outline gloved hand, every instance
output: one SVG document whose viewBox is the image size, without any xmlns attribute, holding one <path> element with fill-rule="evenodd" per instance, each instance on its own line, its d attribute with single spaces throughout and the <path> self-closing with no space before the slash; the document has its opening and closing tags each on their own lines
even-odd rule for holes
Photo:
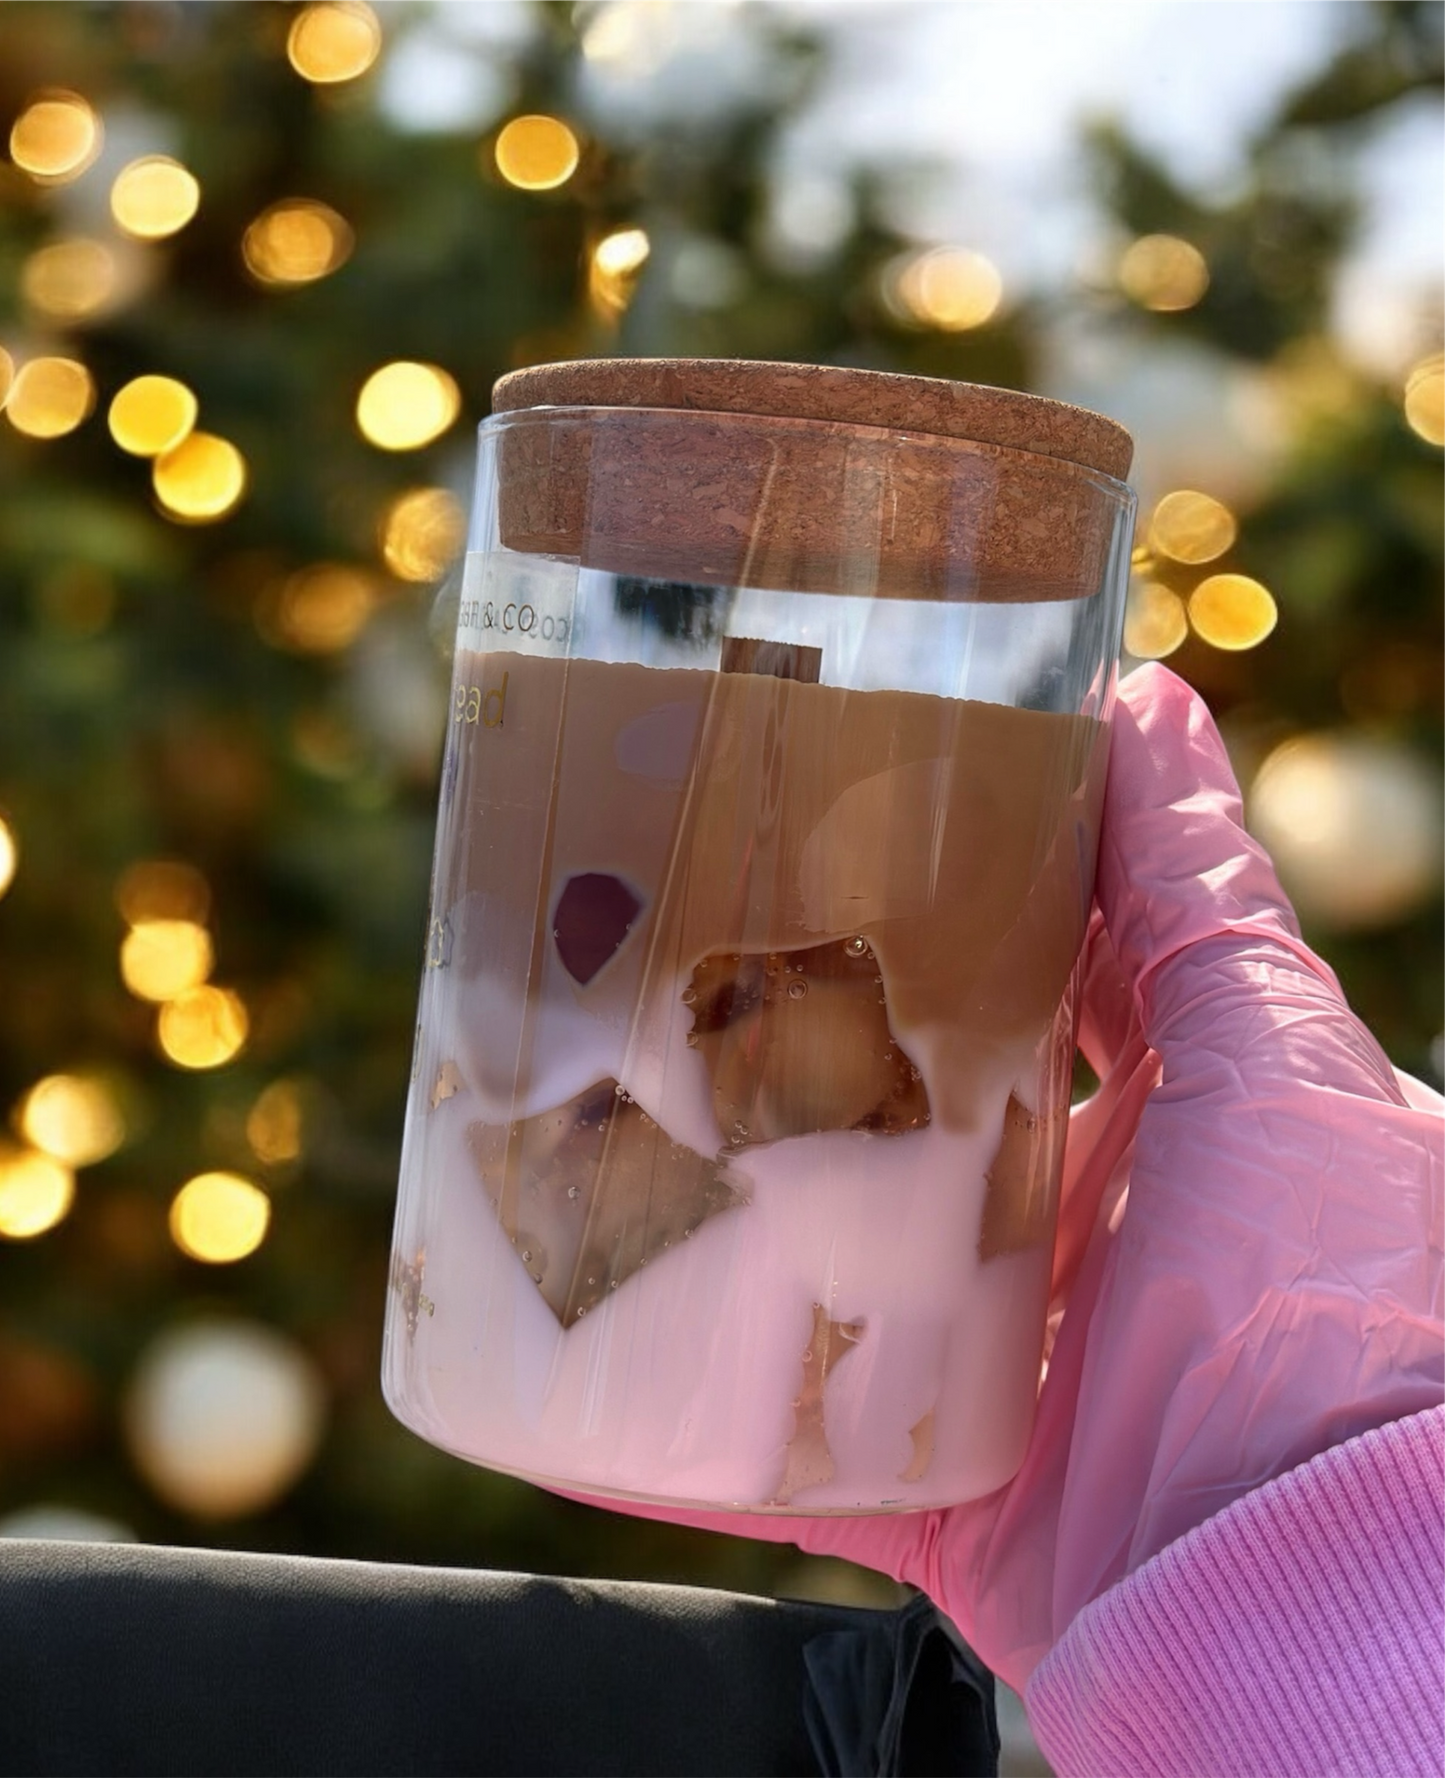
<svg viewBox="0 0 1445 1778">
<path fill-rule="evenodd" d="M 929 1593 L 995 1671 L 1017 1690 L 1082 1607 L 1229 1502 L 1357 1433 L 1438 1404 L 1442 1394 L 1442 1100 L 1396 1072 L 1345 1003 L 1334 975 L 1306 946 L 1265 854 L 1243 829 L 1239 796 L 1219 736 L 1202 702 L 1167 669 L 1150 665 L 1125 681 L 1116 715 L 1079 1042 L 1103 1084 L 1072 1116 L 1054 1272 L 1055 1331 L 1032 1442 L 1019 1476 L 988 1499 L 946 1510 L 875 1517 L 743 1517 L 645 1509 L 650 1516 L 784 1542 L 884 1571 Z"/>
</svg>

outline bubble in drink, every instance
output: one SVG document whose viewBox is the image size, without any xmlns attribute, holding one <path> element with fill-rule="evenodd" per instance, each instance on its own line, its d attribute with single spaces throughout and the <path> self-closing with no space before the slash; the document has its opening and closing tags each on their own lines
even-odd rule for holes
<svg viewBox="0 0 1445 1778">
<path fill-rule="evenodd" d="M 796 1001 L 806 997 L 808 990 L 807 983 L 802 980 L 796 980 L 788 985 L 788 996 Z"/>
</svg>

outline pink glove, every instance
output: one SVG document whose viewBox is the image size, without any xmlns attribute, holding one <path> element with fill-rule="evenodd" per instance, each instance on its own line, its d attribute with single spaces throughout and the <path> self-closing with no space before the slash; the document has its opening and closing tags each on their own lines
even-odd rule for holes
<svg viewBox="0 0 1445 1778">
<path fill-rule="evenodd" d="M 1233 1500 L 1358 1433 L 1439 1403 L 1442 1393 L 1442 1148 L 1438 1098 L 1397 1074 L 1345 1003 L 1333 973 L 1307 949 L 1265 854 L 1243 829 L 1240 800 L 1219 736 L 1202 702 L 1167 669 L 1150 665 L 1127 679 L 1116 715 L 1080 1043 L 1103 1085 L 1072 1117 L 1053 1283 L 1057 1327 L 1028 1458 L 1013 1483 L 980 1503 L 891 1517 L 781 1518 L 646 1511 L 651 1516 L 772 1540 L 848 1559 L 921 1587 L 944 1609 L 987 1663 L 1017 1690 L 1084 1605 Z"/>
</svg>

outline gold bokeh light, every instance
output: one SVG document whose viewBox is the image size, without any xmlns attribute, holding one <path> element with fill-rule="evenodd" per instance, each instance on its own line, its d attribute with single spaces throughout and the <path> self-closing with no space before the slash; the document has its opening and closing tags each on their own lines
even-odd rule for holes
<svg viewBox="0 0 1445 1778">
<path fill-rule="evenodd" d="M 126 233 L 141 240 L 157 240 L 171 236 L 185 226 L 197 212 L 201 196 L 199 181 L 184 165 L 167 156 L 152 155 L 132 161 L 116 176 L 110 191 L 110 209 L 116 223 Z"/>
<path fill-rule="evenodd" d="M 1229 549 L 1236 539 L 1238 528 L 1236 518 L 1223 503 L 1205 493 L 1184 489 L 1166 494 L 1155 507 L 1148 528 L 1149 544 L 1155 552 L 1184 564 L 1199 565 L 1215 560 Z"/>
<path fill-rule="evenodd" d="M 152 472 L 153 489 L 166 515 L 190 523 L 213 522 L 226 516 L 242 498 L 247 482 L 247 464 L 238 449 L 228 441 L 209 433 L 192 431 L 175 447 L 156 458 Z"/>
<path fill-rule="evenodd" d="M 602 238 L 593 249 L 589 266 L 589 294 L 596 309 L 604 316 L 611 318 L 620 315 L 629 303 L 637 276 L 650 255 L 651 245 L 646 232 L 640 228 L 629 228 L 616 231 Z"/>
<path fill-rule="evenodd" d="M 53 91 L 36 96 L 12 125 L 9 141 L 11 157 L 15 164 L 37 181 L 48 184 L 62 184 L 79 176 L 91 165 L 99 153 L 103 136 L 100 118 L 83 98 L 71 92 Z"/>
<path fill-rule="evenodd" d="M 1238 652 L 1254 648 L 1276 628 L 1278 612 L 1274 598 L 1260 582 L 1240 574 L 1216 574 L 1200 582 L 1189 596 L 1188 613 L 1191 626 L 1204 641 L 1221 651 Z"/>
<path fill-rule="evenodd" d="M 120 972 L 127 989 L 138 998 L 162 1003 L 199 986 L 208 979 L 214 963 L 213 941 L 205 927 L 187 919 L 144 919 L 137 922 L 123 940 L 120 952 Z"/>
<path fill-rule="evenodd" d="M 257 628 L 270 645 L 300 653 L 325 654 L 345 648 L 362 632 L 375 606 L 375 588 L 371 577 L 359 569 L 336 563 L 319 563 L 297 571 L 265 594 L 257 606 Z"/>
<path fill-rule="evenodd" d="M 356 79 L 371 67 L 380 52 L 382 40 L 381 26 L 371 7 L 356 0 L 327 0 L 323 3 L 305 6 L 295 18 L 288 34 L 287 53 L 291 65 L 302 78 L 314 84 L 336 84 Z"/>
<path fill-rule="evenodd" d="M 171 1203 L 168 1221 L 171 1234 L 177 1246 L 192 1259 L 211 1264 L 232 1264 L 254 1253 L 266 1236 L 272 1214 L 269 1197 L 259 1186 L 239 1174 L 217 1171 L 196 1175 L 182 1186 Z"/>
<path fill-rule="evenodd" d="M 0 817 L 0 897 L 6 893 L 13 882 L 18 866 L 19 850 L 12 829 L 4 819 Z"/>
<path fill-rule="evenodd" d="M 68 1213 L 75 1199 L 75 1173 L 61 1161 L 33 1149 L 0 1145 L 0 1236 L 14 1240 L 33 1239 L 57 1225 Z"/>
<path fill-rule="evenodd" d="M 114 253 L 98 241 L 81 236 L 52 243 L 29 254 L 20 269 L 20 288 L 26 304 L 41 315 L 64 323 L 89 319 L 104 311 L 116 294 L 118 274 Z"/>
<path fill-rule="evenodd" d="M 242 257 L 253 278 L 267 287 L 309 284 L 337 270 L 350 257 L 355 237 L 347 221 L 332 208 L 315 200 L 295 198 L 278 201 L 259 214 L 246 229 L 242 242 Z"/>
<path fill-rule="evenodd" d="M 114 397 L 106 416 L 111 436 L 123 450 L 141 457 L 154 457 L 174 449 L 193 430 L 198 412 L 197 398 L 185 384 L 168 377 L 147 374 L 130 380 Z"/>
<path fill-rule="evenodd" d="M 1123 640 L 1125 649 L 1138 660 L 1163 659 L 1177 650 L 1187 638 L 1189 626 L 1183 602 L 1173 590 L 1156 582 L 1135 582 L 1131 588 L 1127 599 Z"/>
<path fill-rule="evenodd" d="M 466 516 L 458 499 L 443 487 L 419 487 L 403 493 L 393 501 L 384 514 L 379 530 L 380 547 L 387 566 L 398 579 L 423 584 L 437 579 L 459 555 L 465 538 Z"/>
<path fill-rule="evenodd" d="M 545 114 L 529 114 L 512 119 L 499 133 L 494 148 L 495 163 L 502 178 L 515 187 L 528 191 L 552 190 L 562 186 L 572 177 L 580 161 L 580 144 L 573 130 L 560 119 Z"/>
<path fill-rule="evenodd" d="M 1125 293 L 1140 306 L 1155 312 L 1179 312 L 1195 306 L 1204 295 L 1210 281 L 1207 263 L 1198 248 L 1186 240 L 1165 233 L 1140 236 L 1124 251 L 1118 266 L 1118 283 Z"/>
<path fill-rule="evenodd" d="M 4 407 L 14 380 L 15 368 L 13 359 L 4 348 L 0 346 L 0 408 Z"/>
<path fill-rule="evenodd" d="M 16 374 L 4 412 L 14 429 L 36 439 L 55 439 L 73 431 L 90 415 L 96 399 L 95 383 L 86 367 L 77 360 L 56 356 L 42 356 L 24 362 Z"/>
<path fill-rule="evenodd" d="M 27 1092 L 16 1109 L 15 1122 L 19 1133 L 36 1149 L 72 1168 L 90 1165 L 108 1157 L 122 1145 L 126 1136 L 125 1119 L 113 1089 L 96 1075 L 64 1073 L 44 1077 Z"/>
<path fill-rule="evenodd" d="M 212 986 L 198 986 L 166 1002 L 160 1009 L 157 1028 L 158 1042 L 165 1056 L 178 1066 L 193 1070 L 203 1070 L 223 1066 L 241 1052 L 249 1033 L 249 1020 L 244 1004 L 233 990 Z"/>
<path fill-rule="evenodd" d="M 448 372 L 434 364 L 396 360 L 378 369 L 365 381 L 356 403 L 356 422 L 363 436 L 376 447 L 397 452 L 421 448 L 439 437 L 453 424 L 461 408 L 460 388 Z"/>
<path fill-rule="evenodd" d="M 195 867 L 180 860 L 152 859 L 137 861 L 126 868 L 117 881 L 114 894 L 117 909 L 128 925 L 134 926 L 146 921 L 170 921 L 203 924 L 209 913 L 211 897 L 210 888 L 203 874 Z"/>
<path fill-rule="evenodd" d="M 963 248 L 941 247 L 910 258 L 893 274 L 893 292 L 902 314 L 919 325 L 949 332 L 966 331 L 986 324 L 998 310 L 1003 294 L 1002 278 L 993 263 L 983 255 Z"/>
<path fill-rule="evenodd" d="M 298 1159 L 303 1149 L 304 1116 L 303 1097 L 299 1083 L 288 1078 L 274 1082 L 262 1091 L 251 1107 L 245 1125 L 246 1138 L 257 1158 L 266 1165 L 279 1165 Z"/>
<path fill-rule="evenodd" d="M 1403 408 L 1407 423 L 1418 436 L 1434 446 L 1445 445 L 1445 356 L 1435 354 L 1414 365 L 1406 379 Z"/>
</svg>

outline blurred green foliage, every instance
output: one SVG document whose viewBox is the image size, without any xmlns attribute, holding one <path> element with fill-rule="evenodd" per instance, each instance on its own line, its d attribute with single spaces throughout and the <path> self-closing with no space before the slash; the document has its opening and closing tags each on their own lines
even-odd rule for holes
<svg viewBox="0 0 1445 1778">
<path fill-rule="evenodd" d="M 173 240 L 138 249 L 148 281 L 138 297 L 73 327 L 45 321 L 21 296 L 27 256 L 65 234 L 104 232 L 76 195 L 106 189 L 101 174 L 49 189 L 0 162 L 0 344 L 76 355 L 95 375 L 100 405 L 84 426 L 48 442 L 0 424 L 0 810 L 21 845 L 20 871 L 0 910 L 0 1106 L 51 1071 L 103 1065 L 121 1081 L 133 1139 L 82 1175 L 75 1211 L 40 1240 L 0 1244 L 0 1514 L 41 1500 L 88 1507 L 157 1540 L 698 1581 L 761 1590 L 804 1582 L 790 1552 L 598 1516 L 432 1451 L 389 1420 L 376 1385 L 392 1204 L 421 956 L 445 669 L 427 632 L 434 589 L 391 580 L 378 554 L 377 523 L 391 498 L 422 483 L 466 491 L 470 436 L 495 377 L 525 362 L 624 351 L 830 361 L 1030 387 L 1049 305 L 1027 298 L 970 333 L 911 326 L 880 295 L 889 264 L 913 246 L 890 216 L 884 168 L 856 175 L 849 219 L 830 247 L 784 251 L 771 224 L 779 139 L 827 72 L 827 39 L 762 6 L 736 10 L 730 29 L 751 34 L 769 77 L 722 105 L 611 122 L 584 109 L 577 38 L 588 10 L 537 5 L 529 31 L 481 50 L 511 87 L 506 109 L 487 131 L 405 132 L 377 104 L 375 74 L 333 89 L 298 79 L 284 52 L 294 9 L 270 3 L 137 4 L 0 8 L 0 125 L 48 86 L 81 92 L 120 134 L 153 131 L 201 182 L 200 213 Z M 1341 400 L 1319 404 L 1317 365 L 1336 267 L 1361 220 L 1350 172 L 1370 123 L 1440 83 L 1438 6 L 1363 7 L 1353 40 L 1259 132 L 1242 187 L 1223 205 L 1192 194 L 1116 127 L 1099 127 L 1085 145 L 1102 209 L 1125 233 L 1177 233 L 1204 251 L 1212 282 L 1194 309 L 1153 315 L 1108 292 L 1077 292 L 1099 328 L 1137 342 L 1182 337 L 1275 372 L 1307 412 L 1226 562 L 1274 589 L 1282 621 L 1257 650 L 1225 655 L 1192 638 L 1172 661 L 1258 746 L 1298 729 L 1364 724 L 1440 758 L 1440 455 L 1404 425 L 1398 391 L 1353 375 Z M 216 1307 L 284 1327 L 314 1355 L 330 1390 L 330 1434 L 301 1484 L 265 1513 L 217 1524 L 185 1517 L 149 1490 L 126 1452 L 120 1404 L 136 1360 L 158 1329 Z M 144 858 L 187 859 L 211 884 L 218 979 L 240 991 L 252 1014 L 252 1041 L 227 1068 L 187 1073 L 159 1057 L 152 1008 L 127 995 L 117 972 L 116 878 Z M 141 372 L 179 377 L 199 395 L 202 426 L 236 443 L 252 472 L 246 499 L 219 524 L 177 525 L 156 508 L 145 463 L 119 453 L 106 432 L 105 404 Z M 1425 1074 L 1439 1021 L 1439 903 L 1379 931 L 1313 934 L 1395 1059 Z M 272 1234 L 236 1267 L 198 1266 L 170 1243 L 165 1212 L 178 1183 L 204 1167 L 235 1167 L 265 1182 L 277 1206 Z M 277 648 L 256 619 L 287 574 L 318 561 L 356 565 L 371 577 L 378 606 L 355 644 L 327 654 Z M 459 424 L 423 452 L 383 453 L 357 433 L 354 397 L 372 369 L 400 357 L 443 364 L 463 391 Z M 295 195 L 325 201 L 355 228 L 355 253 L 332 275 L 290 290 L 258 286 L 238 251 L 245 228 L 269 203 Z M 531 110 L 572 118 L 584 142 L 577 175 L 553 192 L 520 192 L 499 179 L 489 152 L 498 123 Z M 280 1076 L 305 1083 L 305 1156 L 266 1168 L 245 1141 L 247 1108 Z M 620 317 L 587 301 L 588 254 L 608 230 L 642 225 L 653 251 Z M 699 249 L 729 294 L 717 304 L 677 296 L 678 255 Z M 385 13 L 397 40 L 427 19 L 420 4 Z M 1157 574 L 1187 593 L 1191 573 L 1161 563 Z"/>
</svg>

